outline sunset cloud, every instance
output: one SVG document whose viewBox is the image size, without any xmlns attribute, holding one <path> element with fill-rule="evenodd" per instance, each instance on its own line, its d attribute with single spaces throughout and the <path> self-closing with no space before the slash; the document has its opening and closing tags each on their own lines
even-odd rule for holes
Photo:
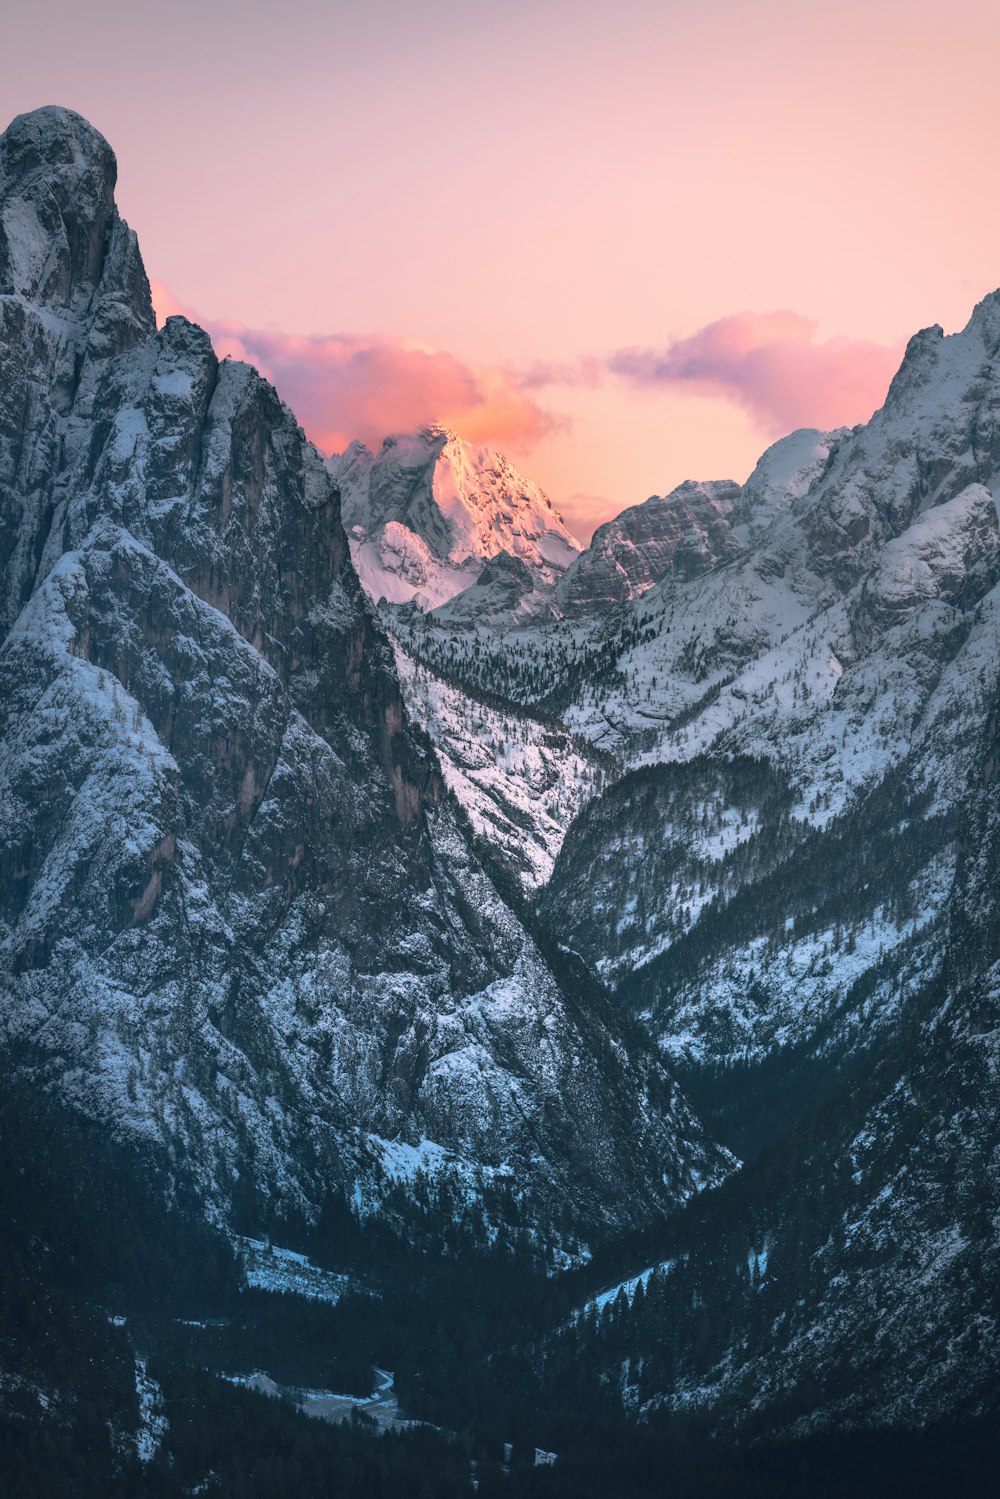
<svg viewBox="0 0 1000 1499">
<path fill-rule="evenodd" d="M 376 446 L 390 433 L 413 431 L 432 421 L 444 422 L 469 441 L 526 447 L 566 425 L 538 404 L 516 375 L 495 367 L 470 365 L 448 353 L 387 336 L 343 333 L 324 335 L 293 335 L 274 329 L 253 329 L 231 321 L 198 319 L 211 336 L 219 356 L 243 360 L 256 366 L 275 386 L 315 443 L 328 452 L 342 450 L 354 437 Z M 195 316 L 180 305 L 163 283 L 152 283 L 158 322 L 175 313 Z"/>
<path fill-rule="evenodd" d="M 180 304 L 164 283 L 151 284 L 159 322 L 179 312 L 205 325 L 219 354 L 253 363 L 274 384 L 318 447 L 328 452 L 341 451 L 355 437 L 376 448 L 388 434 L 413 431 L 434 420 L 450 426 L 466 439 L 524 452 L 570 427 L 541 403 L 545 390 L 594 391 L 623 381 L 632 389 L 678 395 L 687 392 L 725 399 L 748 412 L 767 439 L 806 425 L 829 428 L 865 421 L 883 400 L 903 348 L 844 338 L 817 339 L 817 323 L 795 312 L 740 313 L 724 317 L 662 347 L 632 347 L 562 362 L 537 361 L 516 367 L 474 365 L 443 351 L 391 336 L 350 333 L 299 335 L 222 320 L 205 320 Z M 621 504 L 568 482 L 558 502 L 581 537 Z"/>
<path fill-rule="evenodd" d="M 149 283 L 152 301 L 158 327 L 162 327 L 169 316 L 182 315 L 196 322 L 194 313 L 178 301 L 169 286 L 164 282 L 152 278 Z"/>
<path fill-rule="evenodd" d="M 516 377 L 519 387 L 524 390 L 539 389 L 551 386 L 573 388 L 596 389 L 606 378 L 605 362 L 598 356 L 584 356 L 572 361 L 535 361 L 516 370 Z"/>
<path fill-rule="evenodd" d="M 745 312 L 722 318 L 661 349 L 637 348 L 619 350 L 607 359 L 607 369 L 638 387 L 694 391 L 731 400 L 746 409 L 770 436 L 804 426 L 833 427 L 866 421 L 881 403 L 901 357 L 902 347 L 839 338 L 816 340 L 816 323 L 790 310 L 763 314 Z"/>
</svg>

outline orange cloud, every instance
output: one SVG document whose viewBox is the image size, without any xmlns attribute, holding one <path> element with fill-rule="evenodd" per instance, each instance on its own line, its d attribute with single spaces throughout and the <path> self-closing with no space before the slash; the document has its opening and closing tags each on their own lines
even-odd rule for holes
<svg viewBox="0 0 1000 1499">
<path fill-rule="evenodd" d="M 865 421 L 881 403 L 901 357 L 902 345 L 887 346 L 841 338 L 816 341 L 816 323 L 789 310 L 765 314 L 743 313 L 727 316 L 660 350 L 636 348 L 620 350 L 608 358 L 608 369 L 638 387 L 685 388 L 730 399 L 748 410 L 766 431 L 775 436 L 801 426 L 828 428 Z"/>
<path fill-rule="evenodd" d="M 817 323 L 789 310 L 762 314 L 747 312 L 727 316 L 661 348 L 630 348 L 562 363 L 539 361 L 516 369 L 471 365 L 453 355 L 398 338 L 363 334 L 297 335 L 220 320 L 202 320 L 220 354 L 253 363 L 275 385 L 317 445 L 329 452 L 341 450 L 355 437 L 376 448 L 389 433 L 414 431 L 432 421 L 442 422 L 470 440 L 523 451 L 569 426 L 541 405 L 537 397 L 545 388 L 595 389 L 614 375 L 639 389 L 721 396 L 748 411 L 768 437 L 803 426 L 830 428 L 866 420 L 883 399 L 903 348 L 841 338 L 817 340 Z M 568 522 L 582 539 L 601 520 L 618 511 L 619 503 L 597 494 L 578 492 L 559 502 Z M 161 281 L 151 283 L 158 321 L 178 312 L 196 320 Z"/>
<path fill-rule="evenodd" d="M 272 382 L 317 445 L 329 452 L 343 449 L 355 437 L 377 447 L 388 433 L 414 431 L 432 421 L 442 422 L 470 441 L 529 446 L 564 425 L 526 392 L 514 374 L 500 369 L 468 365 L 453 355 L 394 338 L 365 334 L 295 335 L 272 329 L 253 329 L 231 321 L 199 320 L 210 334 L 219 355 L 251 362 Z M 158 322 L 178 312 L 191 317 L 162 282 L 151 283 Z"/>
</svg>

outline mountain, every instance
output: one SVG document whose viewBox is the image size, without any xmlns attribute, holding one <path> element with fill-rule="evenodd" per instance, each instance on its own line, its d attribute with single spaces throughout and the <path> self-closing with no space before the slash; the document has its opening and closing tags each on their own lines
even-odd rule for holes
<svg viewBox="0 0 1000 1499">
<path fill-rule="evenodd" d="M 586 740 L 570 734 L 555 714 L 533 712 L 486 693 L 478 693 L 422 663 L 396 642 L 396 662 L 409 713 L 425 729 L 435 747 L 446 784 L 455 795 L 476 834 L 528 894 L 548 882 L 568 825 L 587 802 L 617 771 L 616 761 L 593 750 Z"/>
<path fill-rule="evenodd" d="M 742 548 L 728 521 L 733 504 L 740 494 L 740 487 L 730 481 L 703 483 L 687 481 L 663 497 L 653 496 L 640 505 L 630 507 L 596 530 L 588 548 L 572 563 L 556 592 L 567 614 L 584 613 L 631 601 L 670 573 L 687 579 L 737 555 Z"/>
<path fill-rule="evenodd" d="M 325 463 L 270 385 L 181 317 L 156 330 L 137 240 L 116 212 L 114 153 L 81 116 L 54 107 L 17 118 L 0 140 L 0 1025 L 6 1077 L 0 1108 L 0 1441 L 11 1491 L 122 1494 L 468 1491 L 471 1452 L 483 1491 L 537 1492 L 533 1448 L 559 1454 L 540 1479 L 553 1493 L 650 1495 L 668 1470 L 682 1493 L 813 1492 L 845 1471 L 843 1442 L 893 1457 L 910 1487 L 928 1452 L 953 1479 L 957 1452 L 996 1427 L 1000 1309 L 998 1127 L 1000 764 L 1000 292 L 982 302 L 960 334 L 918 333 L 879 411 L 863 428 L 795 432 L 767 450 L 746 484 L 693 483 L 623 513 L 577 553 L 542 497 L 501 460 L 436 428 Z M 229 1378 L 405 1423 L 400 1409 L 439 1428 L 375 1445 L 363 1417 L 330 1431 Z M 841 1491 L 885 1491 L 875 1468 Z"/>
<path fill-rule="evenodd" d="M 657 1060 L 617 1031 L 599 993 L 554 972 L 566 960 L 525 926 L 475 853 L 424 739 L 408 725 L 392 652 L 352 568 L 334 482 L 275 391 L 249 366 L 216 357 L 206 334 L 181 317 L 156 332 L 137 243 L 114 209 L 115 160 L 103 138 L 71 111 L 47 109 L 14 121 L 0 145 L 3 550 L 9 618 L 0 659 L 3 1030 L 7 1054 L 35 1087 L 168 1158 L 221 1224 L 258 1213 L 314 1215 L 332 1190 L 373 1209 L 393 1184 L 422 1172 L 459 1181 L 473 1211 L 514 1190 L 527 1219 L 576 1216 L 571 1241 L 595 1224 L 642 1219 L 729 1163 L 706 1139 Z"/>
<path fill-rule="evenodd" d="M 575 826 L 547 895 L 549 919 L 581 934 L 582 951 L 606 973 L 622 977 L 671 1050 L 721 1063 L 811 1038 L 846 1004 L 863 1004 L 852 1020 L 841 1012 L 839 1030 L 882 1024 L 896 1009 L 905 953 L 921 968 L 954 879 L 956 830 L 999 650 L 1000 531 L 993 493 L 1000 485 L 992 436 L 1000 298 L 979 306 L 967 330 L 948 339 L 918 334 L 881 410 L 866 427 L 839 439 L 807 491 L 779 514 L 744 558 L 688 584 L 665 579 L 636 606 L 633 644 L 616 658 L 614 680 L 594 694 L 599 712 L 580 696 L 564 716 L 578 732 L 625 751 L 637 770 Z M 652 853 L 664 871 L 635 905 L 630 885 L 635 839 L 649 836 L 652 805 L 662 833 Z M 864 991 L 891 950 L 897 956 L 882 1005 Z M 611 830 L 598 854 L 587 821 Z M 595 922 L 595 875 L 602 890 Z"/>
<path fill-rule="evenodd" d="M 604 713 L 608 706 L 602 686 L 589 680 L 621 658 L 628 643 L 651 635 L 644 615 L 626 608 L 659 585 L 661 591 L 693 580 L 745 554 L 807 491 L 848 429 L 830 433 L 803 428 L 768 448 L 745 484 L 687 481 L 668 494 L 629 508 L 596 530 L 589 546 L 576 556 L 553 590 L 535 589 L 528 570 L 501 552 L 464 591 L 429 613 L 388 608 L 382 615 L 392 638 L 421 661 L 424 668 L 451 681 L 453 692 L 466 682 L 479 694 L 507 696 L 557 715 L 570 709 L 576 729 L 575 695 L 583 688 L 600 723 L 597 734 L 585 726 L 576 744 L 591 739 L 593 750 L 621 762 L 624 745 L 638 741 L 635 731 L 624 740 Z M 514 849 L 520 841 L 546 848 L 548 861 L 557 851 L 573 818 L 565 815 L 554 829 L 549 818 L 532 812 L 538 805 L 521 762 L 501 754 L 492 773 L 504 801 L 522 809 L 512 836 L 503 838 L 503 852 L 520 878 L 528 868 Z M 415 716 L 428 730 L 444 766 L 455 776 L 461 775 L 445 720 L 425 702 L 411 705 Z M 651 706 L 638 712 L 654 724 L 660 715 Z M 574 816 L 586 797 L 571 803 Z M 413 677 L 403 672 L 404 691 Z"/>
<path fill-rule="evenodd" d="M 337 484 L 355 565 L 365 590 L 377 602 L 381 597 L 395 604 L 416 600 L 424 609 L 441 605 L 475 583 L 485 563 L 503 553 L 523 566 L 522 594 L 533 584 L 549 589 L 562 575 L 580 548 L 542 491 L 514 468 L 502 453 L 466 442 L 442 426 L 429 426 L 416 434 L 387 437 L 377 455 L 357 441 L 329 462 L 330 471 Z"/>
<path fill-rule="evenodd" d="M 745 1162 L 742 1172 L 694 1204 L 659 1251 L 672 1264 L 621 1335 L 600 1334 L 570 1362 L 599 1362 L 608 1343 L 606 1373 L 644 1414 L 706 1407 L 729 1423 L 760 1419 L 790 1429 L 923 1421 L 987 1409 L 995 1383 L 998 1206 L 990 1162 L 996 1122 L 988 1083 L 997 1019 L 990 970 L 997 901 L 986 867 L 996 803 L 991 753 L 1000 680 L 1000 442 L 1000 293 L 982 301 L 961 333 L 929 329 L 913 338 L 880 412 L 853 431 L 795 433 L 768 449 L 748 482 L 720 499 L 706 486 L 636 508 L 603 530 L 558 586 L 565 597 L 581 577 L 596 580 L 571 623 L 532 622 L 498 632 L 401 615 L 392 625 L 408 652 L 470 693 L 506 699 L 508 712 L 548 713 L 609 759 L 605 784 L 568 819 L 550 876 L 535 898 L 542 925 L 561 933 L 670 1058 L 711 1131 Z M 647 509 L 690 537 L 698 566 L 641 568 L 644 541 L 625 543 Z M 633 1279 L 655 1262 L 633 1261 Z"/>
<path fill-rule="evenodd" d="M 868 986 L 866 1051 L 832 1085 L 817 1090 L 816 1056 L 801 1048 L 770 1069 L 770 1086 L 810 1090 L 790 1131 L 777 1132 L 752 1164 L 692 1208 L 675 1230 L 669 1254 L 648 1270 L 614 1328 L 595 1329 L 589 1345 L 571 1352 L 618 1380 L 624 1353 L 626 1397 L 648 1420 L 665 1411 L 707 1410 L 726 1425 L 796 1432 L 924 1427 L 942 1418 L 995 1420 L 1000 1356 L 1000 1174 L 997 1163 L 998 1114 L 994 1081 L 1000 1048 L 996 843 L 1000 817 L 994 779 L 998 744 L 995 685 L 983 729 L 974 748 L 957 828 L 957 868 L 935 944 L 925 944 L 920 962 L 882 961 L 881 983 Z M 830 1027 L 817 1054 L 828 1053 L 836 1032 Z"/>
</svg>

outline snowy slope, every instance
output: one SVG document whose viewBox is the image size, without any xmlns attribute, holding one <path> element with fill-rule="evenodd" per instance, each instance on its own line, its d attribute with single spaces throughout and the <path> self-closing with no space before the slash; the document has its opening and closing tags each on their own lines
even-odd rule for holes
<svg viewBox="0 0 1000 1499">
<path fill-rule="evenodd" d="M 830 432 L 822 432 L 815 429 L 798 429 L 770 446 L 761 457 L 733 505 L 729 518 L 736 536 L 746 544 L 760 540 L 794 504 L 806 495 L 814 482 L 820 478 L 835 448 L 849 435 L 850 429 L 843 428 Z"/>
<path fill-rule="evenodd" d="M 575 742 L 557 720 L 523 714 L 501 700 L 476 699 L 417 661 L 397 643 L 396 660 L 408 712 L 430 735 L 438 754 L 446 782 L 465 810 L 477 835 L 497 851 L 529 891 L 547 882 L 567 829 L 586 801 L 600 790 L 609 772 L 605 757 L 600 758 L 582 741 Z"/>
<path fill-rule="evenodd" d="M 563 604 L 576 587 L 579 610 L 563 621 L 492 619 L 488 608 L 399 619 L 394 626 L 410 652 L 451 681 L 556 712 L 573 732 L 635 769 L 678 766 L 674 790 L 665 770 L 653 805 L 628 782 L 585 807 L 540 902 L 547 920 L 645 1018 L 667 1053 L 688 1065 L 711 1068 L 808 1046 L 841 1058 L 896 1021 L 914 976 L 939 966 L 955 857 L 955 825 L 1000 650 L 1000 536 L 993 496 L 1000 488 L 997 349 L 1000 342 L 1000 297 L 981 303 L 964 331 L 946 339 L 934 328 L 914 337 L 883 408 L 864 429 L 794 433 L 769 448 L 742 489 L 694 485 L 630 510 L 599 531 L 556 588 Z M 731 762 L 766 765 L 786 791 L 768 814 L 732 796 Z M 702 765 L 693 828 L 679 768 Z M 698 566 L 680 569 L 671 550 L 687 537 Z M 834 863 L 826 893 L 812 872 Z M 754 910 L 735 927 L 726 910 Z"/>
<path fill-rule="evenodd" d="M 407 1181 L 443 1178 L 489 1218 L 513 1200 L 521 1224 L 582 1258 L 597 1231 L 644 1226 L 686 1201 L 669 1262 L 650 1250 L 603 1295 L 636 1319 L 628 1398 L 636 1409 L 711 1407 L 732 1422 L 755 1410 L 794 1423 L 904 1421 L 984 1407 L 997 1383 L 997 1070 L 1000 628 L 1000 293 L 982 303 L 960 335 L 918 334 L 881 410 L 864 429 L 795 433 L 770 448 L 745 486 L 694 484 L 625 513 L 581 557 L 543 497 L 501 459 L 436 428 L 325 464 L 256 371 L 216 357 L 204 332 L 179 318 L 156 334 L 137 243 L 114 210 L 111 150 L 77 115 L 49 109 L 19 120 L 0 140 L 0 607 L 0 1045 L 32 1086 L 153 1152 L 218 1221 L 314 1214 L 332 1185 L 370 1214 Z M 321 1286 L 305 1257 L 244 1240 L 259 1283 Z M 534 896 L 531 910 L 489 874 L 498 856 Z M 358 582 L 393 601 L 391 638 Z"/>
<path fill-rule="evenodd" d="M 585 807 L 569 833 L 542 899 L 543 915 L 592 961 L 680 1064 L 724 1137 L 760 1162 L 723 1190 L 689 1260 L 648 1298 L 634 1329 L 631 1398 L 639 1409 L 711 1407 L 735 1423 L 756 1410 L 781 1426 L 925 1421 L 946 1411 L 985 1409 L 996 1383 L 997 1196 L 993 1076 L 996 1037 L 995 706 L 1000 685 L 1000 430 L 1000 295 L 993 295 L 951 339 L 932 329 L 914 338 L 881 412 L 866 426 L 817 446 L 809 433 L 786 439 L 794 463 L 813 457 L 776 504 L 765 481 L 783 445 L 765 456 L 732 513 L 748 552 L 700 579 L 666 578 L 614 623 L 597 621 L 576 648 L 576 677 L 564 720 L 629 759 L 636 770 Z M 544 655 L 524 634 L 505 643 L 504 670 L 513 678 L 517 653 Z"/>
</svg>

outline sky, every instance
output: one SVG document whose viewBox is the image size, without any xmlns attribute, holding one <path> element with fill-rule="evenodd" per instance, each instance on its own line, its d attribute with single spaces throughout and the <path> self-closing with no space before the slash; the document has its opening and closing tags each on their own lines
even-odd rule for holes
<svg viewBox="0 0 1000 1499">
<path fill-rule="evenodd" d="M 795 426 L 854 424 L 878 407 L 909 335 L 930 323 L 963 327 L 975 302 L 1000 284 L 1000 205 L 991 168 L 1000 122 L 1000 7 L 992 0 L 519 0 L 489 5 L 472 0 L 200 0 L 4 3 L 0 121 L 45 103 L 65 104 L 88 116 L 118 153 L 118 203 L 139 238 L 160 311 L 183 310 L 205 325 L 222 351 L 248 358 L 273 379 L 314 440 L 330 451 L 440 419 L 470 439 L 500 446 L 545 489 L 584 538 L 598 520 L 689 478 L 745 478 L 766 444 Z"/>
</svg>

